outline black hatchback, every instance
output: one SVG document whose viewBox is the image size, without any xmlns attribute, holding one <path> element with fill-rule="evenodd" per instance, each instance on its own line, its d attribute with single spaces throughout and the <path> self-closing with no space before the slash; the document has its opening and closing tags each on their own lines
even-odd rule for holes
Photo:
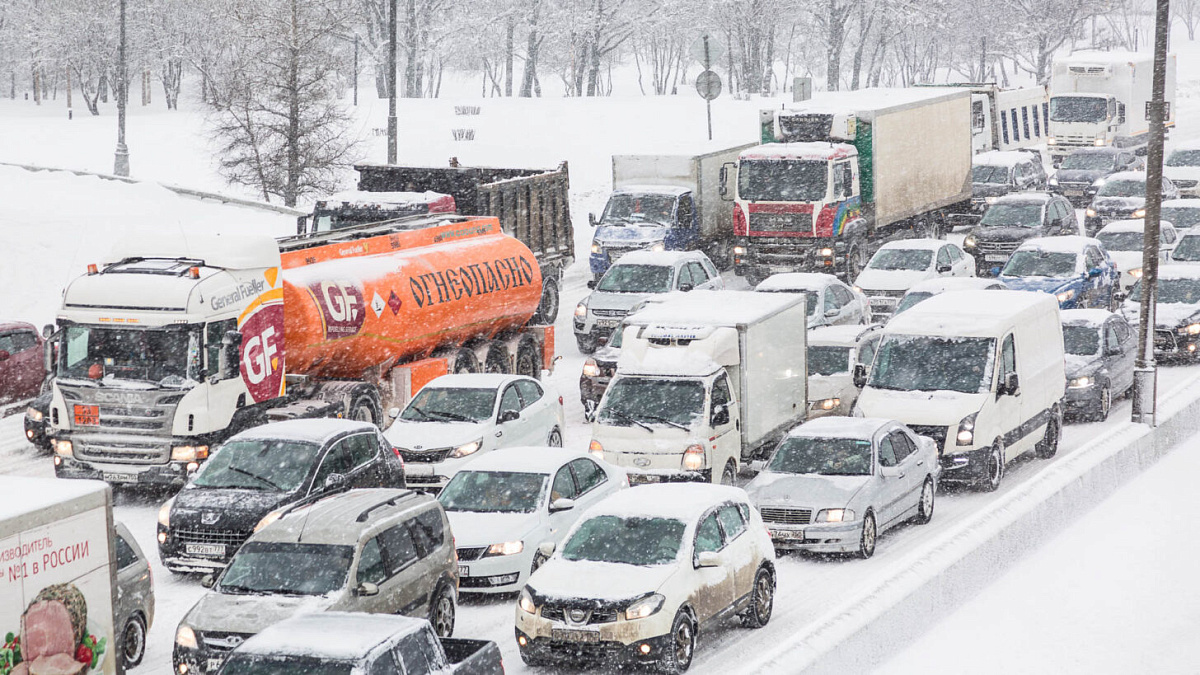
<svg viewBox="0 0 1200 675">
<path fill-rule="evenodd" d="M 226 440 L 177 495 L 162 506 L 158 518 L 157 539 L 161 562 L 172 572 L 211 571 L 224 567 L 267 515 L 285 506 L 343 489 L 375 487 L 405 488 L 404 466 L 396 450 L 372 423 L 333 419 L 308 419 L 278 422 L 246 430 Z"/>
</svg>

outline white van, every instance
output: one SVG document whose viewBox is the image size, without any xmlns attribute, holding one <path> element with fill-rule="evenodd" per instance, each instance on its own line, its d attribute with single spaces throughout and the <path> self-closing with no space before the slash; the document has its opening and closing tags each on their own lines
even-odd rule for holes
<svg viewBox="0 0 1200 675">
<path fill-rule="evenodd" d="M 898 315 L 887 324 L 868 376 L 866 367 L 856 367 L 855 379 L 865 384 L 856 405 L 856 415 L 897 419 L 938 444 L 944 481 L 971 483 L 990 492 L 1000 485 L 1006 462 L 1033 449 L 1042 459 L 1055 455 L 1062 429 L 1065 370 L 1062 333 L 1057 302 L 1053 295 L 1018 291 L 979 290 L 937 295 Z"/>
</svg>

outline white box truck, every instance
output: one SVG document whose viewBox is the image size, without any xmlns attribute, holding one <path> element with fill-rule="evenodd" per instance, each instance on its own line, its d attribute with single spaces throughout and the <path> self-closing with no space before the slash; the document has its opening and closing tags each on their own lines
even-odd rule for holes
<svg viewBox="0 0 1200 675">
<path fill-rule="evenodd" d="M 697 480 L 732 484 L 741 464 L 764 453 L 790 429 L 804 420 L 807 406 L 806 308 L 805 295 L 699 290 L 642 309 L 626 321 L 617 370 L 594 415 L 590 451 L 609 462 L 627 468 L 632 483 Z"/>
<path fill-rule="evenodd" d="M 1032 147 L 1046 142 L 1048 131 L 1047 121 L 1048 91 L 1045 85 L 1011 88 L 1004 88 L 995 83 L 950 83 L 946 84 L 921 84 L 917 87 L 960 88 L 969 91 L 971 96 L 971 118 L 972 152 L 977 154 L 993 150 L 1014 150 Z"/>
<path fill-rule="evenodd" d="M 1152 94 L 1153 58 L 1151 53 L 1086 51 L 1056 58 L 1053 64 L 1050 89 L 1048 149 L 1055 164 L 1076 148 L 1104 146 L 1127 147 L 1143 151 L 1148 141 L 1149 127 L 1147 106 Z M 1174 54 L 1167 54 L 1164 100 L 1168 103 L 1167 128 L 1175 125 L 1176 58 Z"/>
<path fill-rule="evenodd" d="M 641 249 L 676 250 L 702 250 L 722 269 L 730 265 L 733 233 L 731 208 L 722 201 L 720 171 L 725 163 L 735 161 L 739 153 L 754 144 L 748 143 L 730 147 L 710 144 L 708 149 L 697 153 L 638 155 L 614 155 L 612 159 L 613 190 L 600 217 L 589 213 L 589 220 L 596 229 L 591 247 L 590 269 L 597 280 L 621 254 Z"/>
<path fill-rule="evenodd" d="M 29 675 L 39 673 L 85 673 L 89 675 L 112 675 L 125 672 L 116 645 L 114 614 L 116 581 L 111 490 L 101 481 L 71 481 L 1 476 L 0 485 L 0 569 L 0 636 L 5 640 L 0 649 L 0 672 L 10 675 Z"/>
</svg>

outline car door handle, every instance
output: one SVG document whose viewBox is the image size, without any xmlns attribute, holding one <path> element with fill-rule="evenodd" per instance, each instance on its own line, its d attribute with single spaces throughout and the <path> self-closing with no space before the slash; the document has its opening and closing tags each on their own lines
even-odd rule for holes
<svg viewBox="0 0 1200 675">
<path fill-rule="evenodd" d="M 495 432 L 495 437 L 502 437 L 503 435 L 503 431 L 499 430 Z"/>
<path fill-rule="evenodd" d="M 924 460 L 919 460 L 917 463 L 918 466 L 923 466 L 924 462 Z"/>
</svg>

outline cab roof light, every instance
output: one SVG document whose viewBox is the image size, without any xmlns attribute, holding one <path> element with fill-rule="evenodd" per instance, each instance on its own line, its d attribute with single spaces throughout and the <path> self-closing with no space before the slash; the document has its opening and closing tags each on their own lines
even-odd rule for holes
<svg viewBox="0 0 1200 675">
<path fill-rule="evenodd" d="M 91 263 L 87 265 L 87 275 L 94 275 L 99 273 L 98 267 L 96 263 Z"/>
<path fill-rule="evenodd" d="M 191 279 L 200 279 L 200 267 L 196 266 L 193 266 L 188 269 L 188 274 Z"/>
</svg>

